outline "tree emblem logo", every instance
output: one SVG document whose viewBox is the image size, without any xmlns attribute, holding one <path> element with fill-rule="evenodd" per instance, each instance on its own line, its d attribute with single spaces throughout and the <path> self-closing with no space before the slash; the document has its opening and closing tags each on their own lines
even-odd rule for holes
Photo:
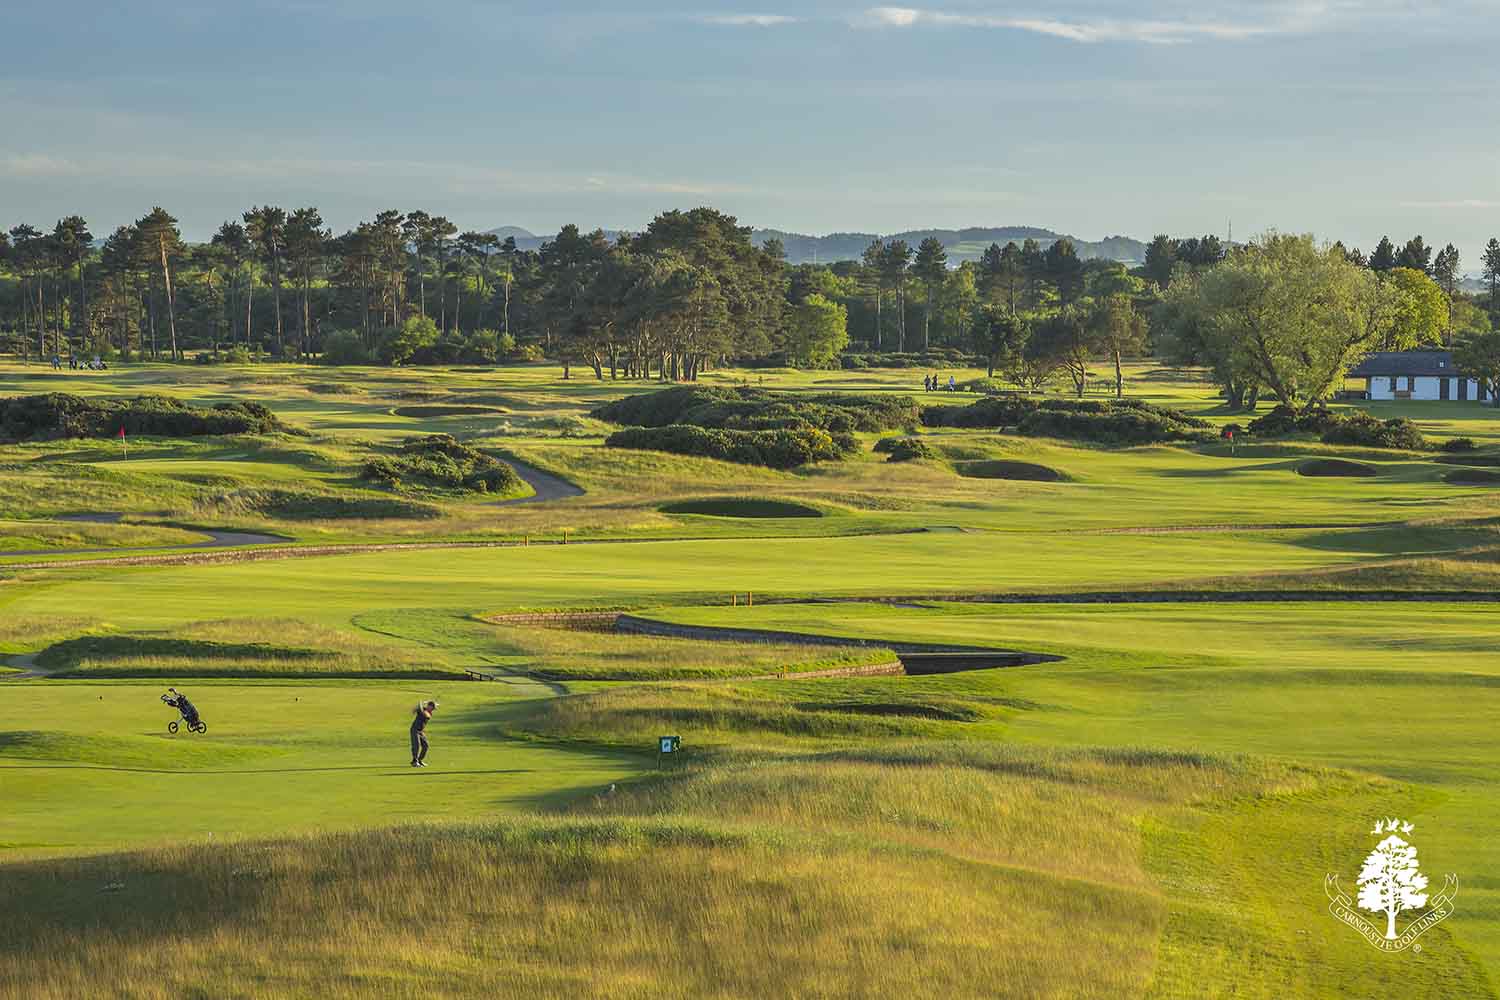
<svg viewBox="0 0 1500 1000">
<path fill-rule="evenodd" d="M 1370 835 L 1381 838 L 1365 859 L 1356 881 L 1359 888 L 1353 899 L 1343 889 L 1335 873 L 1325 877 L 1325 891 L 1330 901 L 1330 914 L 1352 928 L 1379 950 L 1394 953 L 1412 947 L 1421 935 L 1451 915 L 1457 890 L 1457 875 L 1449 873 L 1441 892 L 1429 894 L 1429 879 L 1421 872 L 1416 848 L 1406 839 L 1414 829 L 1414 824 L 1394 818 L 1376 820 Z M 1398 928 L 1398 915 L 1422 910 L 1402 928 Z M 1361 910 L 1377 915 L 1374 922 L 1363 915 Z M 1378 925 L 1381 915 L 1384 919 L 1384 929 Z"/>
</svg>

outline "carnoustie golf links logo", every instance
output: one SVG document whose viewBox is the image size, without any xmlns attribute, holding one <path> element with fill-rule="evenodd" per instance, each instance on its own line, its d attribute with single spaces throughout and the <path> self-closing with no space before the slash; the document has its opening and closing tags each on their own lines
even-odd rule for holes
<svg viewBox="0 0 1500 1000">
<path fill-rule="evenodd" d="M 1340 884 L 1338 874 L 1329 873 L 1325 879 L 1325 891 L 1330 901 L 1330 914 L 1356 931 L 1378 950 L 1394 953 L 1413 947 L 1420 936 L 1453 914 L 1458 877 L 1450 872 L 1442 889 L 1435 894 L 1428 893 L 1429 879 L 1421 872 L 1416 849 L 1406 838 L 1411 835 L 1415 825 L 1395 818 L 1376 820 L 1370 835 L 1381 838 L 1365 859 L 1357 880 L 1357 896 L 1352 899 Z M 1399 915 L 1420 910 L 1419 914 L 1399 928 L 1397 920 Z M 1359 910 L 1385 916 L 1385 926 L 1362 915 Z"/>
</svg>

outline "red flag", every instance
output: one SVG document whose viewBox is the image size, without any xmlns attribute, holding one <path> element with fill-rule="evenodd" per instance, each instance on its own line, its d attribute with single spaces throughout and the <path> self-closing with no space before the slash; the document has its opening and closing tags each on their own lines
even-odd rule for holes
<svg viewBox="0 0 1500 1000">
<path fill-rule="evenodd" d="M 125 428 L 121 425 L 118 435 L 119 438 L 123 439 L 126 437 L 126 433 Z"/>
</svg>

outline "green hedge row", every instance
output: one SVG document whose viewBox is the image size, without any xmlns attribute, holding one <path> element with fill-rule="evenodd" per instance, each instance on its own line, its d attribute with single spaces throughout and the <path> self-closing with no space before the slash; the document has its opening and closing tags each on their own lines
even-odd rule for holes
<svg viewBox="0 0 1500 1000">
<path fill-rule="evenodd" d="M 190 437 L 269 433 L 288 430 L 269 409 L 255 402 L 224 402 L 209 408 L 192 407 L 174 398 L 149 394 L 129 399 L 114 399 L 50 393 L 28 396 L 0 398 L 0 440 L 11 442 L 68 438 L 115 437 L 123 428 L 128 436 Z"/>
<path fill-rule="evenodd" d="M 614 433 L 605 442 L 607 447 L 660 451 L 780 469 L 791 469 L 815 462 L 839 459 L 856 450 L 858 445 L 851 435 L 835 434 L 813 427 L 782 428 L 773 430 L 742 430 L 707 428 L 679 424 L 662 427 L 634 427 Z"/>
</svg>

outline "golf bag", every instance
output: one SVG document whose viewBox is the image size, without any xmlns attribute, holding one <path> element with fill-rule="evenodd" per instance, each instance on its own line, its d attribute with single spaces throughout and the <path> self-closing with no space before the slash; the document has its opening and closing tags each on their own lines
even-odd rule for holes
<svg viewBox="0 0 1500 1000">
<path fill-rule="evenodd" d="M 169 693 L 161 695 L 161 700 L 169 706 L 178 709 L 182 723 L 186 723 L 188 730 L 200 734 L 206 733 L 206 724 L 201 719 L 197 710 L 185 696 L 175 691 L 175 688 L 168 688 Z M 167 726 L 169 733 L 176 734 L 179 728 L 179 720 L 172 720 Z"/>
</svg>

